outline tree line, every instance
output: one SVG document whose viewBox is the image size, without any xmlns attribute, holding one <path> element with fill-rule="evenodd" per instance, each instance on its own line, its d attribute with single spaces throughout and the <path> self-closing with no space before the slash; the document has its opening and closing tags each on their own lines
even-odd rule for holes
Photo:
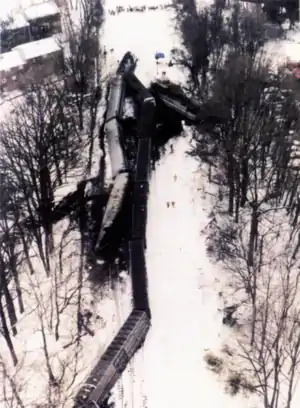
<svg viewBox="0 0 300 408">
<path fill-rule="evenodd" d="M 82 254 L 68 254 L 69 233 L 73 227 L 71 221 L 58 240 L 53 231 L 52 214 L 55 203 L 57 190 L 63 186 L 76 169 L 83 169 L 82 174 L 88 174 L 91 168 L 95 143 L 98 143 L 98 127 L 99 111 L 102 95 L 102 73 L 103 57 L 99 41 L 100 30 L 103 20 L 103 8 L 99 1 L 93 2 L 82 0 L 81 5 L 82 12 L 80 20 L 77 25 L 72 20 L 70 12 L 64 12 L 63 19 L 70 48 L 64 59 L 64 67 L 56 79 L 47 79 L 24 85 L 23 96 L 13 102 L 9 114 L 0 124 L 0 177 L 1 181 L 0 238 L 0 333 L 5 340 L 11 355 L 14 366 L 21 363 L 12 338 L 18 333 L 18 318 L 29 313 L 28 304 L 25 299 L 28 295 L 22 286 L 22 277 L 26 269 L 31 282 L 40 281 L 40 276 L 50 277 L 54 285 L 48 309 L 45 313 L 41 290 L 38 284 L 32 287 L 32 294 L 38 310 L 40 325 L 37 329 L 41 332 L 44 353 L 50 388 L 54 386 L 54 391 L 49 391 L 48 406 L 58 406 L 57 388 L 64 380 L 63 376 L 68 367 L 62 363 L 60 379 L 53 370 L 47 337 L 47 329 L 50 325 L 57 341 L 60 337 L 61 329 L 61 316 L 64 311 L 76 298 L 77 316 L 77 331 L 73 342 L 80 350 L 80 338 L 87 333 L 92 334 L 89 328 L 89 316 L 82 311 L 83 266 Z M 19 407 L 24 407 L 17 382 L 11 375 L 0 355 L 0 365 L 5 384 L 10 388 L 10 398 Z M 79 268 L 73 268 L 72 274 L 77 277 L 76 287 L 68 287 L 71 277 L 68 267 L 64 273 L 64 263 L 66 259 L 72 260 L 75 255 L 81 258 Z M 74 359 L 74 382 L 77 375 L 78 354 Z"/>
<path fill-rule="evenodd" d="M 222 262 L 230 273 L 233 296 L 238 294 L 240 310 L 251 310 L 248 321 L 241 317 L 241 325 L 247 334 L 240 343 L 240 354 L 253 382 L 253 389 L 262 395 L 265 408 L 278 407 L 284 399 L 286 408 L 290 408 L 298 375 L 300 351 L 299 308 L 298 294 L 300 233 L 298 225 L 299 213 L 299 166 L 298 162 L 299 116 L 299 85 L 287 73 L 284 67 L 276 66 L 265 49 L 268 39 L 268 21 L 261 8 L 247 6 L 237 1 L 229 7 L 225 1 L 217 0 L 210 6 L 199 10 L 193 0 L 177 0 L 175 4 L 177 28 L 182 38 L 182 48 L 172 50 L 176 61 L 188 73 L 187 90 L 201 102 L 201 122 L 196 126 L 191 154 L 200 159 L 202 167 L 204 162 L 209 180 L 216 186 L 216 204 L 211 225 L 214 232 L 210 238 L 208 250 Z"/>
</svg>

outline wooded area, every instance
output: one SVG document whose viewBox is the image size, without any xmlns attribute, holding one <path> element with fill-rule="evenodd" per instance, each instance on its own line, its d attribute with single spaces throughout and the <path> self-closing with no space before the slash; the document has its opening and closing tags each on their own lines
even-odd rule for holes
<svg viewBox="0 0 300 408">
<path fill-rule="evenodd" d="M 216 186 L 216 199 L 210 226 L 212 231 L 208 243 L 208 250 L 214 258 L 223 263 L 229 274 L 232 296 L 238 297 L 238 303 L 223 321 L 238 328 L 239 355 L 248 378 L 243 387 L 262 394 L 265 408 L 279 407 L 283 395 L 286 408 L 290 408 L 298 374 L 300 351 L 299 310 L 299 250 L 300 246 L 299 213 L 299 124 L 299 84 L 280 67 L 275 68 L 264 47 L 268 40 L 267 29 L 268 23 L 266 14 L 259 8 L 236 2 L 232 6 L 233 13 L 228 13 L 226 2 L 216 0 L 212 6 L 199 10 L 193 0 L 178 0 L 176 4 L 177 28 L 181 34 L 183 48 L 172 50 L 176 60 L 189 74 L 187 89 L 203 103 L 202 122 L 194 131 L 194 147 L 191 154 L 199 159 L 200 167 L 205 163 L 209 180 Z"/>
<path fill-rule="evenodd" d="M 0 326 L 15 366 L 22 371 L 22 362 L 18 357 L 13 338 L 18 332 L 18 321 L 32 312 L 28 307 L 28 296 L 35 300 L 36 308 L 35 313 L 39 318 L 39 326 L 35 330 L 40 333 L 49 386 L 44 398 L 47 407 L 62 406 L 72 395 L 61 388 L 62 384 L 70 389 L 78 374 L 78 361 L 80 357 L 82 336 L 94 334 L 89 324 L 91 316 L 82 309 L 83 272 L 84 264 L 83 247 L 76 235 L 73 248 L 69 244 L 75 229 L 77 220 L 70 219 L 59 231 L 54 232 L 52 212 L 57 200 L 56 193 L 72 176 L 73 172 L 79 169 L 83 175 L 89 175 L 95 144 L 99 142 L 99 129 L 97 121 L 103 89 L 102 76 L 103 56 L 99 41 L 99 33 L 103 20 L 103 11 L 101 3 L 82 0 L 81 18 L 77 26 L 72 20 L 70 13 L 64 16 L 65 29 L 70 45 L 70 52 L 65 59 L 64 71 L 57 81 L 49 80 L 33 83 L 26 88 L 23 96 L 15 101 L 12 111 L 0 124 L 1 139 L 0 144 L 1 153 L 0 164 L 1 187 L 0 242 Z M 54 361 L 49 352 L 49 340 L 47 334 L 50 327 L 56 341 L 60 339 L 64 324 L 62 320 L 63 312 L 71 305 L 77 305 L 77 329 L 70 344 L 65 345 L 66 350 L 75 345 L 74 352 L 70 361 Z M 20 396 L 22 386 L 18 379 L 10 376 L 6 361 L 0 355 L 0 367 L 5 403 L 15 404 L 19 407 L 26 407 Z M 42 276 L 49 276 L 52 287 L 49 298 L 43 294 Z M 25 277 L 30 286 L 26 287 L 20 283 Z"/>
</svg>

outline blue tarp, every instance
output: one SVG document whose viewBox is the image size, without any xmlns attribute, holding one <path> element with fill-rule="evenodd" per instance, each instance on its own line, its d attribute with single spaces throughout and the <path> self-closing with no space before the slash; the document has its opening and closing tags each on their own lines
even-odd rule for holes
<svg viewBox="0 0 300 408">
<path fill-rule="evenodd" d="M 155 59 L 157 60 L 163 58 L 165 58 L 165 54 L 162 52 L 156 52 L 155 55 Z"/>
</svg>

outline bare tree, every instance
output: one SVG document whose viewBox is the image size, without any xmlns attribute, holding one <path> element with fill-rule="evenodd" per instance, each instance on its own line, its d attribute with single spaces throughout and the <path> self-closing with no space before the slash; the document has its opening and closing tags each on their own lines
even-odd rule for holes
<svg viewBox="0 0 300 408">
<path fill-rule="evenodd" d="M 280 108 L 278 102 L 278 88 L 283 89 L 285 78 L 280 74 L 275 75 L 272 71 L 263 47 L 267 39 L 265 32 L 265 19 L 262 13 L 248 10 L 237 2 L 230 17 L 226 16 L 224 2 L 216 1 L 214 5 L 197 13 L 192 1 L 177 1 L 177 19 L 182 33 L 183 43 L 186 51 L 177 52 L 177 62 L 190 70 L 192 85 L 199 89 L 199 95 L 203 104 L 201 111 L 201 123 L 198 129 L 200 134 L 196 138 L 197 144 L 196 151 L 201 157 L 214 155 L 219 157 L 218 167 L 222 167 L 221 172 L 226 174 L 226 183 L 228 187 L 228 212 L 235 215 L 236 223 L 238 220 L 240 207 L 244 207 L 248 199 L 248 188 L 252 179 L 257 177 L 253 172 L 258 164 L 263 178 L 268 154 L 272 155 L 273 164 L 277 163 L 276 178 L 276 187 L 278 198 L 283 193 L 280 187 L 286 182 L 288 157 L 284 152 L 282 146 L 286 145 L 284 138 L 297 126 L 295 102 L 285 93 L 284 100 Z M 196 57 L 199 50 L 206 50 L 206 56 Z M 192 65 L 196 65 L 196 77 L 191 70 Z M 252 199 L 253 214 L 258 212 Z M 203 138 L 203 132 L 208 130 L 210 136 Z M 208 62 L 206 68 L 203 61 L 206 57 Z M 253 226 L 255 226 L 255 216 L 253 216 Z M 202 46 L 203 41 L 207 44 Z"/>
<path fill-rule="evenodd" d="M 15 193 L 14 197 L 17 202 L 13 203 L 12 208 L 17 209 L 17 203 L 22 205 L 18 212 L 23 214 L 28 221 L 27 226 L 31 227 L 32 236 L 38 248 L 45 269 L 48 274 L 50 270 L 49 259 L 52 248 L 52 233 L 51 212 L 55 189 L 62 184 L 69 170 L 78 164 L 81 144 L 81 140 L 76 130 L 76 125 L 62 93 L 58 88 L 47 84 L 32 87 L 31 91 L 26 94 L 24 102 L 17 105 L 9 120 L 1 125 L 2 134 L 1 145 L 3 153 L 0 164 L 2 172 L 5 176 L 5 181 Z"/>
<path fill-rule="evenodd" d="M 21 397 L 20 386 L 17 380 L 17 375 L 12 375 L 10 374 L 6 364 L 0 355 L 0 371 L 1 377 L 2 393 L 1 393 L 3 397 L 0 402 L 6 405 L 3 405 L 8 408 L 26 408 L 25 404 Z"/>
<path fill-rule="evenodd" d="M 68 36 L 70 47 L 70 56 L 66 58 L 65 65 L 66 83 L 69 95 L 74 97 L 75 105 L 78 113 L 80 130 L 84 129 L 84 114 L 85 108 L 89 105 L 87 99 L 92 100 L 91 109 L 91 114 L 93 111 L 92 106 L 95 101 L 99 101 L 101 94 L 101 52 L 99 40 L 100 30 L 103 20 L 103 10 L 100 0 L 94 1 L 81 0 L 81 18 L 77 27 L 68 12 L 65 17 Z"/>
<path fill-rule="evenodd" d="M 274 273 L 269 270 L 269 274 L 265 271 L 263 279 L 264 287 L 260 286 L 259 291 L 259 299 L 256 314 L 256 327 L 254 340 L 251 347 L 245 346 L 244 342 L 240 342 L 241 356 L 245 359 L 251 368 L 252 375 L 256 383 L 256 389 L 262 394 L 265 408 L 275 408 L 281 406 L 283 401 L 285 407 L 290 408 L 292 401 L 295 386 L 299 376 L 300 350 L 299 311 L 297 296 L 299 281 L 299 271 L 294 272 L 295 265 L 288 263 Z M 279 284 L 275 284 L 275 278 Z"/>
<path fill-rule="evenodd" d="M 190 71 L 190 81 L 202 103 L 201 121 L 195 134 L 196 149 L 193 153 L 208 163 L 210 179 L 221 184 L 222 196 L 228 198 L 228 210 L 226 215 L 222 214 L 222 227 L 212 220 L 214 237 L 208 241 L 212 249 L 220 242 L 223 247 L 223 261 L 231 274 L 233 295 L 240 294 L 239 305 L 244 312 L 241 332 L 245 335 L 240 342 L 241 355 L 255 383 L 254 388 L 263 396 L 264 408 L 276 408 L 283 400 L 286 408 L 290 408 L 299 367 L 299 303 L 297 295 L 299 282 L 299 270 L 298 251 L 300 247 L 300 238 L 297 222 L 300 213 L 299 196 L 299 170 L 291 164 L 295 156 L 292 146 L 299 129 L 299 108 L 296 95 L 282 71 L 274 72 L 263 48 L 266 41 L 266 21 L 261 12 L 255 13 L 236 3 L 230 16 L 226 15 L 224 3 L 216 2 L 211 8 L 198 12 L 193 1 L 178 0 L 177 5 L 177 21 L 182 34 L 184 49 L 176 52 L 177 62 Z M 228 221 L 224 228 L 224 218 Z"/>
<path fill-rule="evenodd" d="M 238 227 L 238 233 L 234 242 L 234 257 L 225 259 L 226 267 L 230 273 L 231 293 L 240 300 L 238 305 L 240 320 L 239 325 L 244 329 L 239 331 L 239 355 L 242 359 L 241 365 L 248 374 L 253 389 L 262 394 L 265 408 L 275 408 L 281 406 L 282 402 L 289 408 L 293 397 L 295 385 L 299 377 L 300 349 L 299 310 L 299 261 L 292 258 L 297 239 L 291 241 L 289 234 L 289 226 L 288 217 L 283 207 L 281 209 L 265 212 L 261 217 L 258 239 L 258 247 L 254 254 L 253 263 L 249 264 L 248 252 L 249 240 L 249 227 L 247 220 L 249 213 L 244 213 L 243 222 Z"/>
</svg>

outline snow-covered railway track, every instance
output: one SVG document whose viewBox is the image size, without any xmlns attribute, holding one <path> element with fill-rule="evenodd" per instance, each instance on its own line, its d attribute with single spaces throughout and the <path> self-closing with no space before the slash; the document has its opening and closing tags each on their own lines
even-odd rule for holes
<svg viewBox="0 0 300 408">
<path fill-rule="evenodd" d="M 100 407 L 136 352 L 143 344 L 150 326 L 150 310 L 147 289 L 147 277 L 145 257 L 145 236 L 147 216 L 147 207 L 151 153 L 151 136 L 153 138 L 155 110 L 155 100 L 149 92 L 143 92 L 141 111 L 138 129 L 138 145 L 136 163 L 136 168 L 132 175 L 133 190 L 131 237 L 129 244 L 129 253 L 130 271 L 132 280 L 133 302 L 134 309 L 100 360 L 96 365 L 76 396 L 74 408 L 83 408 Z M 100 246 L 106 232 L 112 225 L 119 211 L 128 188 L 130 169 L 125 159 L 120 140 L 119 124 L 118 120 L 121 115 L 124 101 L 124 86 L 122 72 L 132 69 L 130 54 L 126 53 L 120 65 L 127 59 L 128 64 L 118 69 L 118 75 L 113 83 L 108 103 L 109 104 L 106 117 L 108 128 L 112 132 L 107 132 L 107 137 L 113 139 L 108 141 L 110 146 L 110 155 L 112 164 L 114 183 L 103 220 L 102 230 L 99 235 L 97 246 Z M 113 129 L 111 129 L 111 122 L 115 122 Z M 119 183 L 120 177 L 124 182 Z"/>
</svg>

